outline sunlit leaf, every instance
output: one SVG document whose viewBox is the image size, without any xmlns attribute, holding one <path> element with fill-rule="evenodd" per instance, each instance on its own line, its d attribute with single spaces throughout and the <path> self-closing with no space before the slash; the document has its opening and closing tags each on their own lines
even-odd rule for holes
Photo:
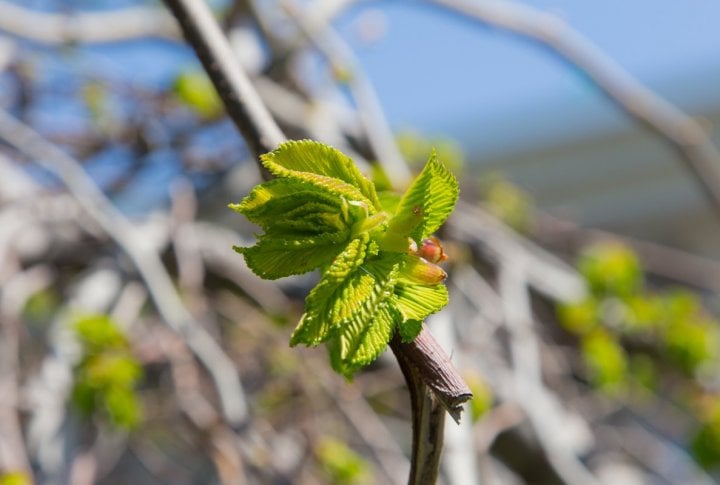
<svg viewBox="0 0 720 485">
<path fill-rule="evenodd" d="M 451 213 L 457 201 L 459 193 L 458 183 L 454 176 L 444 167 L 433 153 L 421 173 L 412 183 L 400 202 L 396 213 L 390 222 L 389 232 L 410 236 L 418 243 L 438 229 Z"/>
<path fill-rule="evenodd" d="M 361 174 L 349 158 L 333 148 L 311 141 L 292 141 L 261 157 L 264 165 L 277 179 L 257 186 L 241 203 L 230 206 L 264 229 L 253 247 L 235 247 L 244 257 L 249 268 L 263 278 L 273 279 L 323 268 L 320 281 L 307 297 L 305 311 L 290 340 L 290 345 L 327 343 L 333 367 L 347 377 L 373 360 L 384 350 L 398 325 L 401 338 L 406 341 L 414 339 L 422 328 L 422 320 L 447 304 L 447 291 L 442 283 L 447 275 L 436 263 L 445 258 L 438 240 L 424 237 L 440 226 L 452 210 L 458 198 L 458 182 L 440 163 L 434 153 L 405 196 L 383 194 L 383 206 L 372 183 Z M 397 207 L 397 215 L 389 222 L 389 216 Z"/>
<path fill-rule="evenodd" d="M 288 177 L 306 181 L 355 201 L 366 202 L 371 213 L 381 209 L 374 186 L 371 181 L 361 174 L 352 160 L 341 152 L 327 145 L 309 140 L 283 142 L 275 151 L 262 155 L 261 159 L 264 165 L 270 172 L 279 177 Z"/>
<path fill-rule="evenodd" d="M 345 250 L 338 255 L 323 275 L 322 279 L 306 298 L 306 311 L 291 338 L 290 345 L 296 345 L 302 343 L 309 345 L 315 345 L 327 339 L 334 328 L 351 317 L 355 313 L 361 310 L 363 305 L 372 297 L 376 281 L 374 277 L 366 272 L 358 269 L 365 259 L 368 248 L 369 236 L 366 234 L 350 242 Z"/>
<path fill-rule="evenodd" d="M 398 320 L 397 312 L 390 300 L 386 299 L 376 305 L 370 312 L 357 314 L 348 322 L 339 329 L 335 338 L 337 342 L 334 351 L 338 354 L 332 360 L 335 370 L 347 377 L 351 376 L 359 369 L 375 360 L 386 347 L 392 335 Z"/>
<path fill-rule="evenodd" d="M 441 280 L 430 283 L 420 280 L 411 273 L 403 271 L 394 289 L 396 306 L 401 314 L 404 320 L 424 320 L 427 316 L 440 310 L 448 303 L 448 295 L 447 288 L 442 284 L 438 284 Z M 411 257 L 404 258 L 411 261 L 421 258 Z"/>
<path fill-rule="evenodd" d="M 248 267 L 259 276 L 266 279 L 275 279 L 296 274 L 300 274 L 310 271 L 330 262 L 336 255 L 342 251 L 349 240 L 350 234 L 349 230 L 330 233 L 325 233 L 315 236 L 307 237 L 304 233 L 296 237 L 280 237 L 264 236 L 259 239 L 258 243 L 251 247 L 233 247 L 237 252 L 244 255 Z"/>
</svg>

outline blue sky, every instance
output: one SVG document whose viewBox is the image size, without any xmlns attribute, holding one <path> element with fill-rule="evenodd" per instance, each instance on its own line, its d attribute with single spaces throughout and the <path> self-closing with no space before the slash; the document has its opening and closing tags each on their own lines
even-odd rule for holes
<svg viewBox="0 0 720 485">
<path fill-rule="evenodd" d="M 372 79 L 392 123 L 397 127 L 417 127 L 429 133 L 447 133 L 461 140 L 469 148 L 490 154 L 502 153 L 516 143 L 519 129 L 529 147 L 547 145 L 601 131 L 619 130 L 627 126 L 627 120 L 601 96 L 587 80 L 538 45 L 454 16 L 420 2 L 362 3 L 345 15 L 338 24 L 351 43 L 355 45 L 362 64 Z M 591 40 L 640 80 L 668 99 L 693 113 L 699 113 L 720 105 L 720 2 L 705 0 L 651 0 L 586 2 L 574 0 L 525 2 L 556 13 Z M 359 44 L 351 31 L 358 14 L 369 9 L 380 9 L 385 15 L 388 30 L 381 41 L 369 46 Z"/>
</svg>

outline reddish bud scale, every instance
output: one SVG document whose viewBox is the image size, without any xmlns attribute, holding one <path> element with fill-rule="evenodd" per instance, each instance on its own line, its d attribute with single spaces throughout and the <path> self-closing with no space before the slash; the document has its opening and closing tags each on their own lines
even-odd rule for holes
<svg viewBox="0 0 720 485">
<path fill-rule="evenodd" d="M 447 255 L 445 253 L 439 240 L 436 237 L 432 236 L 431 237 L 423 240 L 420 247 L 417 250 L 415 254 L 432 263 L 438 263 L 447 259 Z"/>
</svg>

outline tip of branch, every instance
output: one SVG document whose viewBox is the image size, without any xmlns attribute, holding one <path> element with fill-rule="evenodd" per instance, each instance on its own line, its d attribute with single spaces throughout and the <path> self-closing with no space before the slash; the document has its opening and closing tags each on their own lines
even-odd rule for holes
<svg viewBox="0 0 720 485">
<path fill-rule="evenodd" d="M 437 393 L 435 395 L 451 417 L 452 417 L 456 424 L 460 424 L 461 415 L 464 409 L 463 404 L 473 398 L 473 394 L 469 392 L 454 396 L 450 402 L 442 398 L 445 397 Z"/>
<path fill-rule="evenodd" d="M 472 398 L 472 392 L 450 360 L 448 356 L 429 332 L 423 329 L 413 342 L 403 343 L 397 336 L 393 338 L 390 345 L 398 358 L 402 358 L 414 368 L 424 383 L 430 388 L 437 399 L 457 423 L 459 423 L 464 403 Z"/>
</svg>

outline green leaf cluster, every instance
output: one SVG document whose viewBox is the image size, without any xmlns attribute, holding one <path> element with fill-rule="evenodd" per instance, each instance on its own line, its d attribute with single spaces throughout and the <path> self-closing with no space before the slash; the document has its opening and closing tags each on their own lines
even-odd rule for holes
<svg viewBox="0 0 720 485">
<path fill-rule="evenodd" d="M 315 446 L 314 450 L 317 459 L 331 479 L 331 483 L 342 485 L 346 485 L 372 483 L 372 470 L 369 463 L 345 444 L 341 441 L 330 437 L 322 437 Z"/>
<path fill-rule="evenodd" d="M 305 312 L 291 338 L 290 345 L 303 344 L 313 346 L 327 342 L 333 368 L 348 377 L 381 354 L 396 329 L 404 340 L 410 341 L 419 333 L 423 319 L 447 304 L 447 291 L 442 282 L 446 276 L 444 270 L 414 253 L 424 240 L 439 228 L 455 207 L 459 191 L 457 181 L 433 153 L 422 171 L 402 197 L 379 196 L 373 183 L 362 175 L 351 159 L 332 147 L 313 141 L 303 140 L 284 143 L 278 149 L 261 157 L 262 163 L 275 178 L 254 188 L 243 201 L 229 206 L 264 229 L 254 246 L 234 248 L 256 274 L 269 280 L 320 269 L 322 278 L 306 299 Z"/>
<path fill-rule="evenodd" d="M 112 424 L 120 428 L 129 429 L 137 425 L 141 416 L 140 404 L 134 388 L 142 377 L 142 368 L 130 351 L 127 339 L 116 323 L 106 314 L 80 316 L 73 324 L 74 331 L 83 348 L 83 355 L 75 369 L 75 382 L 72 394 L 74 404 L 85 416 L 101 415 L 108 418 Z"/>
<path fill-rule="evenodd" d="M 523 190 L 506 179 L 498 173 L 492 173 L 484 178 L 482 185 L 483 202 L 486 209 L 500 220 L 518 232 L 527 233 L 532 226 L 534 215 L 534 205 L 532 199 Z"/>
<path fill-rule="evenodd" d="M 720 346 L 720 333 L 717 322 L 704 311 L 697 296 L 684 290 L 674 290 L 661 293 L 648 291 L 644 286 L 642 268 L 635 254 L 628 248 L 617 243 L 605 243 L 591 246 L 579 257 L 578 268 L 588 282 L 591 292 L 584 301 L 558 307 L 559 322 L 568 330 L 586 340 L 593 340 L 593 345 L 583 341 L 585 358 L 600 387 L 611 387 L 623 384 L 627 375 L 622 369 L 631 369 L 629 358 L 619 339 L 639 341 L 655 351 L 680 372 L 692 377 L 705 365 L 717 359 Z"/>
<path fill-rule="evenodd" d="M 691 445 L 694 455 L 702 466 L 720 466 L 720 394 L 702 383 L 717 380 L 720 367 L 720 325 L 703 307 L 698 296 L 685 290 L 651 291 L 645 287 L 643 271 L 637 257 L 632 250 L 617 243 L 603 243 L 588 248 L 578 259 L 578 268 L 585 277 L 591 292 L 585 300 L 569 305 L 560 305 L 557 310 L 559 321 L 568 331 L 578 336 L 586 366 L 594 384 L 601 390 L 617 395 L 632 389 L 643 389 L 647 392 L 662 384 L 659 378 L 671 371 L 674 376 L 671 397 L 688 406 L 691 413 L 697 417 L 700 424 Z"/>
</svg>

